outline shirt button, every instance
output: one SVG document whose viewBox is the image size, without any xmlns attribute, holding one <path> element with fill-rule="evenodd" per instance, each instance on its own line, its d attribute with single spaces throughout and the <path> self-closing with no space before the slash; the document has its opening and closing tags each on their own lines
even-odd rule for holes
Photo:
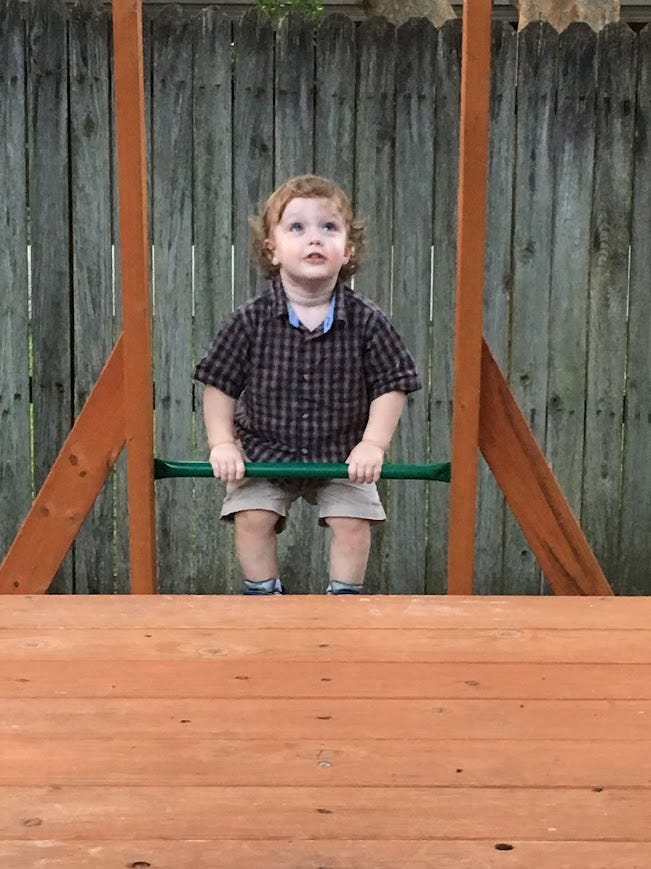
<svg viewBox="0 0 651 869">
<path fill-rule="evenodd" d="M 308 419 L 310 415 L 310 414 L 306 412 L 307 413 L 303 413 L 302 416 L 303 419 Z"/>
<path fill-rule="evenodd" d="M 307 455 L 309 451 L 308 450 L 307 448 L 302 448 L 301 450 L 301 454 L 303 455 Z"/>
<path fill-rule="evenodd" d="M 309 372 L 304 372 L 303 376 L 306 381 L 309 381 L 310 377 L 310 376 Z"/>
</svg>

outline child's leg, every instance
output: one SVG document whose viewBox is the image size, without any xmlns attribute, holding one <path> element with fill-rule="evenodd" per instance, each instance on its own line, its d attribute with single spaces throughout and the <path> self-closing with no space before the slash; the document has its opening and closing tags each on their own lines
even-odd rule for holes
<svg viewBox="0 0 651 869">
<path fill-rule="evenodd" d="M 277 538 L 275 527 L 279 517 L 277 513 L 266 510 L 254 509 L 237 512 L 234 516 L 236 552 L 244 577 L 253 582 L 259 582 L 278 577 L 279 573 L 277 554 Z"/>
<path fill-rule="evenodd" d="M 334 581 L 348 585 L 362 587 L 371 546 L 371 523 L 368 519 L 348 517 L 328 517 L 324 520 L 330 528 L 332 533 L 330 548 L 330 565 L 329 570 L 330 582 Z"/>
</svg>

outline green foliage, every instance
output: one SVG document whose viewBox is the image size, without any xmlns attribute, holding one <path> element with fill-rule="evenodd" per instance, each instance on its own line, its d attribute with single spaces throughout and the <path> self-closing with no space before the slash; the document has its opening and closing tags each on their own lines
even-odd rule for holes
<svg viewBox="0 0 651 869">
<path fill-rule="evenodd" d="M 289 11 L 294 10 L 302 12 L 306 14 L 316 23 L 320 21 L 323 11 L 323 3 L 319 0 L 254 0 L 257 6 L 270 17 L 274 25 L 277 25 L 280 21 Z"/>
</svg>

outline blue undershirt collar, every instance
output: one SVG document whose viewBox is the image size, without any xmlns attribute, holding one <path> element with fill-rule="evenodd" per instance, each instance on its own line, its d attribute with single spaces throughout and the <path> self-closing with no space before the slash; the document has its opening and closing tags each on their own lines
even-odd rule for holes
<svg viewBox="0 0 651 869">
<path fill-rule="evenodd" d="M 333 325 L 335 312 L 335 297 L 333 296 L 328 311 L 322 325 L 322 330 L 323 334 L 327 333 Z M 292 326 L 296 328 L 300 328 L 300 322 L 289 300 L 287 300 L 287 306 L 289 321 Z"/>
</svg>

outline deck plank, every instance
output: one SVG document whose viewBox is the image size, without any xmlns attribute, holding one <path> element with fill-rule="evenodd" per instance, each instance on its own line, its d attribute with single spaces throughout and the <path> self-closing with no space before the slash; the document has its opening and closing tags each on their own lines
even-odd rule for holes
<svg viewBox="0 0 651 869">
<path fill-rule="evenodd" d="M 0 630 L 0 658 L 6 660 L 115 660 L 117 648 L 122 660 L 160 660 L 173 661 L 197 658 L 228 658 L 242 661 L 263 659 L 292 662 L 484 662 L 505 663 L 515 660 L 527 662 L 651 663 L 651 629 L 558 629 L 551 630 L 510 628 L 506 629 L 446 628 L 435 629 L 333 628 L 321 626 L 313 629 L 251 628 L 120 628 L 114 629 L 40 628 L 36 630 L 7 628 Z"/>
<path fill-rule="evenodd" d="M 290 739 L 331 738 L 352 738 L 371 733 L 375 739 L 401 739 L 407 733 L 410 740 L 431 739 L 497 739 L 522 740 L 535 736 L 551 739 L 618 739 L 651 740 L 651 701 L 606 700 L 565 701 L 543 700 L 375 700 L 371 703 L 364 699 L 296 699 L 286 696 L 281 698 L 205 699 L 133 699 L 41 698 L 4 701 L 0 706 L 0 733 L 23 737 L 54 737 L 94 735 L 105 739 L 134 737 L 189 739 L 238 736 L 250 739 L 266 739 L 278 727 L 282 727 L 282 737 Z M 288 677 L 286 691 L 291 694 L 291 681 Z"/>
<path fill-rule="evenodd" d="M 89 838 L 132 839 L 151 837 L 164 839 L 249 838 L 271 838 L 280 832 L 292 839 L 458 839 L 483 839 L 497 833 L 501 842 L 511 838 L 561 840 L 571 839 L 650 842 L 648 789 L 634 788 L 604 790 L 545 788 L 420 788 L 277 787 L 154 787 L 0 788 L 0 839 L 64 838 L 76 841 Z"/>
<path fill-rule="evenodd" d="M 607 597 L 545 596 L 473 597 L 451 596 L 363 596 L 355 599 L 323 596 L 291 596 L 255 599 L 238 596 L 178 595 L 121 595 L 93 596 L 86 595 L 48 596 L 15 595 L 3 600 L 1 625 L 19 628 L 49 627 L 84 628 L 113 627 L 211 628 L 248 629 L 261 627 L 302 628 L 311 627 L 352 628 L 489 628 L 551 629 L 555 628 L 646 629 L 651 625 L 651 597 Z"/>
<path fill-rule="evenodd" d="M 292 663 L 291 696 L 320 698 L 521 699 L 651 699 L 651 664 L 532 663 L 440 662 L 326 662 L 302 661 Z M 67 660 L 63 668 L 59 660 L 0 660 L 0 698 L 77 697 L 244 698 L 281 696 L 285 691 L 287 665 L 284 661 L 203 659 L 168 661 L 139 659 L 136 665 L 124 658 L 122 649 L 117 649 L 113 660 Z"/>
<path fill-rule="evenodd" d="M 651 862 L 651 845 L 646 843 L 560 841 L 554 842 L 487 839 L 483 841 L 363 840 L 339 839 L 333 842 L 279 839 L 265 840 L 200 840 L 172 841 L 140 840 L 117 842 L 96 839 L 82 842 L 44 841 L 0 841 L 0 861 L 13 869 L 92 867 L 96 869 L 116 869 L 124 867 L 152 867 L 156 869 L 179 869 L 186 866 L 195 869 L 230 869 L 234 866 L 244 866 L 248 869 L 364 869 L 394 869 L 398 866 L 407 866 L 411 869 L 503 869 L 578 869 L 647 869 Z"/>
<path fill-rule="evenodd" d="M 0 740 L 0 754 L 11 758 L 11 765 L 0 766 L 0 786 L 61 787 L 86 786 L 246 786 L 317 787 L 321 786 L 422 787 L 529 787 L 589 788 L 648 787 L 651 781 L 651 744 L 627 739 L 614 740 L 480 739 L 413 740 L 364 738 L 289 739 L 280 734 L 271 747 L 266 739 L 250 739 L 233 737 L 185 739 L 141 737 L 104 739 L 84 736 L 75 739 L 7 738 Z"/>
</svg>

